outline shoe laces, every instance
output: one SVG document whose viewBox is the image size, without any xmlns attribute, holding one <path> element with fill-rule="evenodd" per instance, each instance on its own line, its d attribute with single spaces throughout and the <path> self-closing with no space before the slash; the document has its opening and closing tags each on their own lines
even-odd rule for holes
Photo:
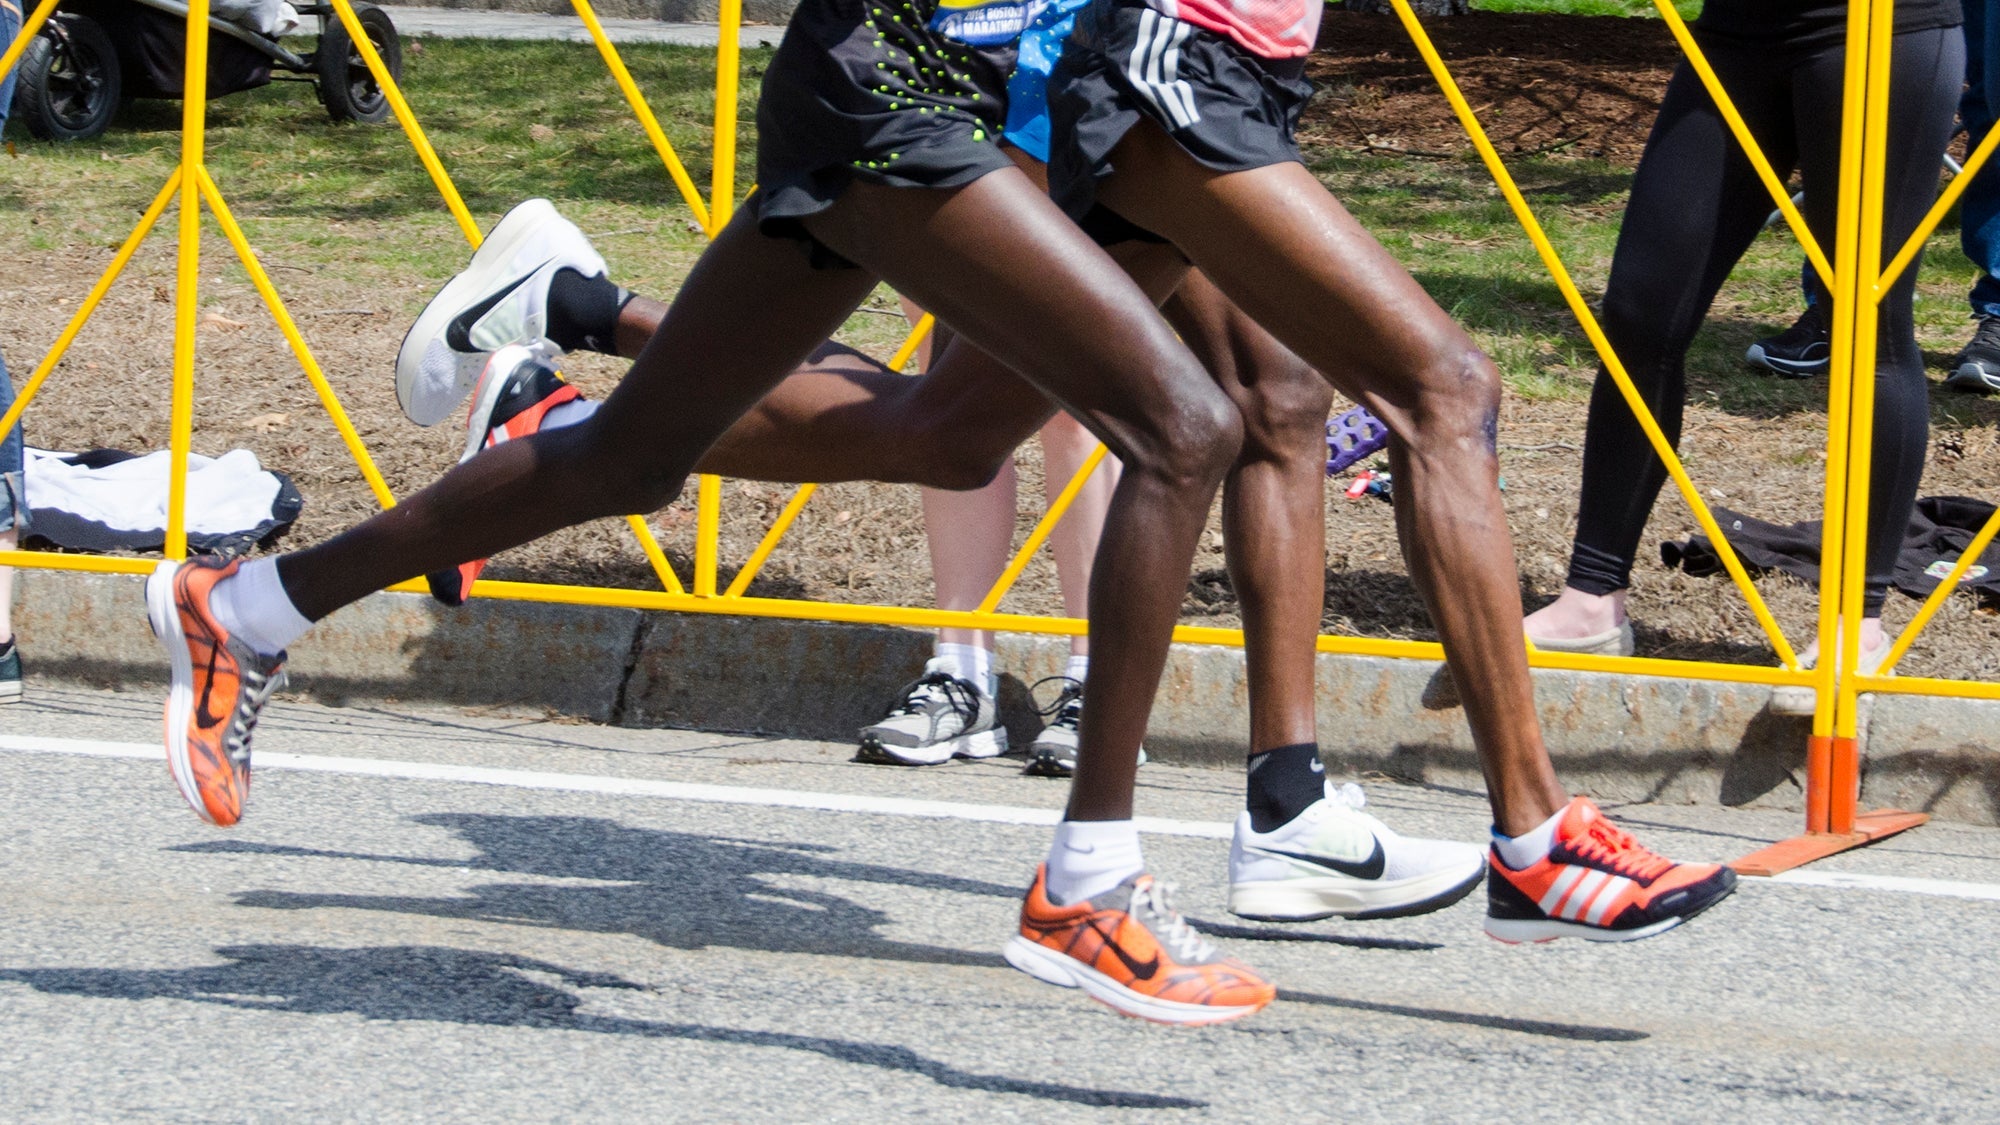
<svg viewBox="0 0 2000 1125">
<path fill-rule="evenodd" d="M 930 672 L 905 687 L 898 702 L 889 713 L 893 715 L 925 715 L 930 704 L 940 701 L 970 722 L 977 716 L 980 704 L 976 690 L 969 682 L 942 672 Z"/>
<path fill-rule="evenodd" d="M 1215 946 L 1185 921 L 1172 904 L 1173 888 L 1156 880 L 1147 880 L 1143 886 L 1135 888 L 1135 897 L 1142 901 L 1150 915 L 1148 928 L 1178 963 L 1197 964 L 1213 959 L 1217 952 Z"/>
<path fill-rule="evenodd" d="M 234 764 L 242 765 L 250 756 L 249 744 L 262 710 L 271 695 L 287 681 L 281 664 L 267 669 L 247 665 L 240 668 L 243 687 L 230 723 L 224 733 L 224 751 Z"/>
<path fill-rule="evenodd" d="M 1584 858 L 1603 865 L 1623 874 L 1649 882 L 1674 866 L 1673 861 L 1650 851 L 1628 832 L 1600 814 L 1590 818 L 1585 827 L 1582 839 L 1570 842 L 1570 847 Z"/>
<path fill-rule="evenodd" d="M 1774 343 L 1798 347 L 1822 340 L 1828 335 L 1828 329 L 1817 304 L 1806 308 L 1791 326 L 1777 336 Z"/>
<path fill-rule="evenodd" d="M 1029 688 L 1031 698 L 1045 684 L 1056 682 L 1062 685 L 1056 698 L 1045 707 L 1037 705 L 1037 715 L 1051 719 L 1050 725 L 1063 725 L 1076 726 L 1080 721 L 1082 699 L 1084 690 L 1083 682 L 1065 675 L 1043 677 Z"/>
<path fill-rule="evenodd" d="M 1979 318 L 1973 339 L 1968 345 L 1968 350 L 1974 346 L 2000 352 L 2000 317 L 1985 316 Z"/>
<path fill-rule="evenodd" d="M 1358 812 L 1364 809 L 1366 804 L 1366 795 L 1359 785 L 1352 782 L 1343 783 L 1337 786 L 1328 781 L 1325 787 L 1325 799 L 1333 804 Z"/>
</svg>

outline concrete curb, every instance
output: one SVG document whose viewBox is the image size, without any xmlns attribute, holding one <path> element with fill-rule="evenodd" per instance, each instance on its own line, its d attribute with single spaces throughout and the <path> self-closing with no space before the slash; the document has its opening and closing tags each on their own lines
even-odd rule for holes
<svg viewBox="0 0 2000 1125">
<path fill-rule="evenodd" d="M 622 725 L 687 727 L 840 740 L 874 719 L 929 655 L 929 635 L 914 630 L 483 600 L 451 611 L 417 595 L 381 594 L 329 617 L 293 658 L 291 691 L 344 706 L 414 701 L 539 711 Z M 1566 785 L 1602 799 L 1800 808 L 1806 722 L 1767 714 L 1768 688 L 1701 681 L 1542 671 L 1535 685 L 1546 740 Z M 1484 785 L 1451 680 L 1437 663 L 1322 655 L 1317 668 L 1321 746 L 1331 772 L 1356 776 L 1379 775 L 1477 791 Z M 1891 696 L 1868 699 L 1863 806 L 1903 807 L 1975 824 L 2000 824 L 2000 702 Z M 138 690 L 154 690 L 165 678 L 165 661 L 145 625 L 139 578 L 24 570 L 15 618 L 31 680 L 46 677 Z M 1240 650 L 1176 645 L 1153 716 L 1148 751 L 1163 761 L 1235 766 L 1248 732 L 1244 667 Z M 1021 747 L 1039 730 L 1027 685 L 1061 671 L 1068 645 L 1060 637 L 1008 636 L 1001 643 L 1003 720 Z"/>
</svg>

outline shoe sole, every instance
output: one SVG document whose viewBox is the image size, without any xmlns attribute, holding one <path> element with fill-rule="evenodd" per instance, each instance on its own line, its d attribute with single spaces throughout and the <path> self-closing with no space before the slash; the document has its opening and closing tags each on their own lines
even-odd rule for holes
<svg viewBox="0 0 2000 1125">
<path fill-rule="evenodd" d="M 1076 763 L 1074 750 L 1067 747 L 1055 748 L 1040 744 L 1030 746 L 1028 759 L 1022 770 L 1023 775 L 1053 778 L 1068 778 L 1074 775 Z M 1142 746 L 1136 764 L 1144 767 L 1150 759 Z"/>
<path fill-rule="evenodd" d="M 1030 747 L 1028 760 L 1022 769 L 1023 775 L 1052 778 L 1068 778 L 1074 775 L 1075 762 L 1073 750 L 1065 757 L 1065 751 L 1042 744 L 1037 744 Z"/>
<path fill-rule="evenodd" d="M 20 680 L 0 681 L 0 705 L 14 704 L 21 701 L 23 694 L 23 689 Z"/>
<path fill-rule="evenodd" d="M 2000 393 L 2000 375 L 1990 374 L 1977 364 L 1962 364 L 1945 379 L 1944 384 L 1947 388 L 1967 393 L 1986 394 Z"/>
<path fill-rule="evenodd" d="M 1373 882 L 1330 876 L 1231 884 L 1228 908 L 1232 914 L 1249 920 L 1269 922 L 1306 922 L 1338 917 L 1354 920 L 1371 920 L 1415 916 L 1446 909 L 1466 897 L 1485 877 L 1487 866 L 1484 856 L 1474 856 L 1470 870 L 1447 870 L 1393 882 Z"/>
<path fill-rule="evenodd" d="M 1665 919 L 1648 926 L 1627 930 L 1614 930 L 1557 919 L 1499 919 L 1488 916 L 1483 924 L 1488 936 L 1505 944 L 1545 943 L 1568 937 L 1603 943 L 1636 941 L 1656 936 L 1689 921 L 1732 894 L 1736 886 L 1734 882 L 1711 899 L 1680 915 Z"/>
<path fill-rule="evenodd" d="M 916 747 L 899 747 L 886 744 L 873 735 L 862 736 L 855 760 L 870 764 L 928 766 L 945 764 L 956 757 L 975 759 L 991 758 L 1005 753 L 1007 749 L 1007 733 L 1005 727 L 996 727 L 969 735 Z"/>
<path fill-rule="evenodd" d="M 396 389 L 399 406 L 410 420 L 426 428 L 450 418 L 458 401 L 449 402 L 436 417 L 427 418 L 411 411 L 410 389 L 421 375 L 422 349 L 415 344 L 441 336 L 455 316 L 494 284 L 485 274 L 499 270 L 537 226 L 551 218 L 559 218 L 552 203 L 544 199 L 529 200 L 513 208 L 482 241 L 467 267 L 453 278 L 430 301 L 403 340 L 396 361 Z"/>
<path fill-rule="evenodd" d="M 168 768 L 184 800 L 201 818 L 211 824 L 219 824 L 209 811 L 194 779 L 187 735 L 187 726 L 193 711 L 192 663 L 174 592 L 175 577 L 181 564 L 163 560 L 153 571 L 145 584 L 149 624 L 167 655 L 170 665 L 170 684 L 165 716 L 164 737 Z"/>
<path fill-rule="evenodd" d="M 1826 360 L 1802 363 L 1770 356 L 1761 346 L 1752 344 L 1745 354 L 1745 361 L 1755 367 L 1786 378 L 1803 379 L 1824 376 L 1829 369 L 1830 363 Z"/>
<path fill-rule="evenodd" d="M 1260 1010 L 1265 1004 L 1222 1006 L 1188 1004 L 1145 995 L 1084 964 L 1018 934 L 1010 939 L 1004 951 L 1005 960 L 1013 967 L 1042 982 L 1065 988 L 1080 988 L 1093 999 L 1126 1016 L 1174 1026 L 1200 1026 L 1239 1019 Z"/>
</svg>

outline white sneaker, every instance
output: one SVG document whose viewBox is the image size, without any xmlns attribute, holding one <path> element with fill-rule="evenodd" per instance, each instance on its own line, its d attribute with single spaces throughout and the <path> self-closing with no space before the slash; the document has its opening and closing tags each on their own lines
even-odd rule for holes
<svg viewBox="0 0 2000 1125">
<path fill-rule="evenodd" d="M 1336 916 L 1358 919 L 1398 917 L 1432 912 L 1456 903 L 1479 884 L 1487 866 L 1483 849 L 1465 843 L 1402 837 L 1362 810 L 1366 796 L 1351 782 L 1336 788 L 1329 784 L 1326 797 L 1271 833 L 1254 832 L 1248 811 L 1239 815 L 1231 845 L 1229 910 L 1242 917 L 1264 921 L 1310 921 Z"/>
<path fill-rule="evenodd" d="M 856 760 L 878 764 L 937 765 L 956 757 L 985 758 L 1001 755 L 1007 748 L 1007 729 L 997 724 L 997 701 L 980 686 L 949 673 L 938 658 L 926 664 L 924 675 L 904 689 L 900 699 L 882 721 L 862 730 Z"/>
<path fill-rule="evenodd" d="M 607 274 L 607 265 L 578 227 L 558 214 L 550 200 L 533 198 L 515 207 L 490 231 L 464 271 L 449 280 L 425 308 L 401 344 L 396 363 L 396 392 L 405 415 L 420 425 L 434 425 L 452 414 L 470 391 L 490 353 L 510 344 L 526 344 L 546 335 L 549 283 L 561 269 L 573 269 L 587 278 Z"/>
<path fill-rule="evenodd" d="M 1782 685 L 1773 688 L 1767 707 L 1769 713 L 1776 716 L 1811 718 L 1814 714 L 1817 703 L 1817 693 L 1812 687 L 1803 685 Z M 1858 662 L 1858 674 L 1866 676 L 1876 675 L 1892 646 L 1886 637 L 1883 644 L 1876 649 L 1863 651 Z M 1801 658 L 1801 670 L 1812 670 L 1816 665 L 1816 654 Z"/>
</svg>

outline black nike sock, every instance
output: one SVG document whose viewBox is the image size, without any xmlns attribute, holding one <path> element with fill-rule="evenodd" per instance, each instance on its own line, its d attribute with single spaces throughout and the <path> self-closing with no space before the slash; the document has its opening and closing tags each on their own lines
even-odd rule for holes
<svg viewBox="0 0 2000 1125">
<path fill-rule="evenodd" d="M 558 271 L 551 280 L 548 298 L 547 337 L 565 351 L 586 350 L 616 355 L 616 328 L 619 314 L 633 296 L 602 275 L 586 277 L 572 268 Z"/>
<path fill-rule="evenodd" d="M 1324 796 L 1324 771 L 1316 744 L 1306 743 L 1280 747 L 1248 757 L 1246 807 L 1250 814 L 1253 829 L 1260 833 L 1269 832 L 1289 822 Z"/>
</svg>

